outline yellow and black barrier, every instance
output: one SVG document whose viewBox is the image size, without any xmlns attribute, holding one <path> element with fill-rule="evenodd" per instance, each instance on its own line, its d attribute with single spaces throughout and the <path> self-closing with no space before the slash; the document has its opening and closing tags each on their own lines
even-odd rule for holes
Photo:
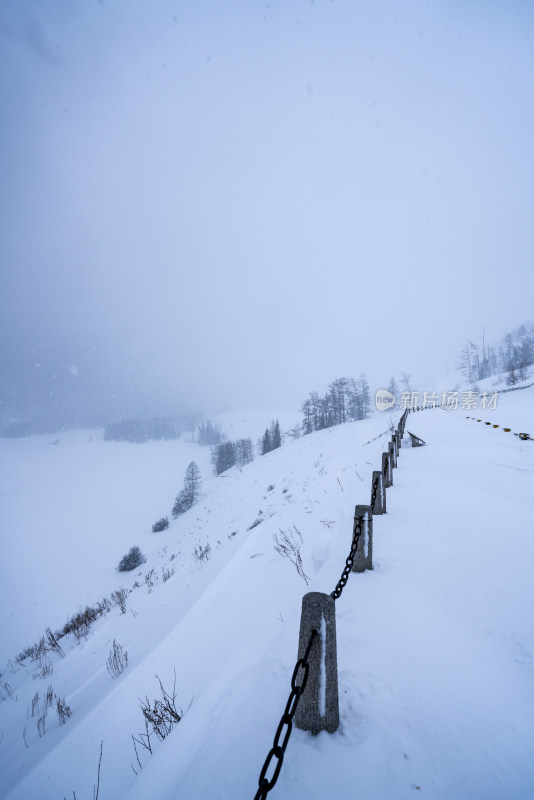
<svg viewBox="0 0 534 800">
<path fill-rule="evenodd" d="M 522 440 L 529 440 L 534 441 L 534 438 L 528 433 L 523 432 L 517 433 L 514 432 L 514 435 L 519 437 Z M 488 426 L 492 426 L 495 430 L 496 429 L 502 426 L 492 423 L 489 421 L 485 421 L 484 424 Z M 478 422 L 482 422 L 482 420 L 474 417 L 466 416 L 467 419 L 475 420 Z M 501 429 L 505 432 L 512 432 L 510 427 L 504 427 Z"/>
</svg>

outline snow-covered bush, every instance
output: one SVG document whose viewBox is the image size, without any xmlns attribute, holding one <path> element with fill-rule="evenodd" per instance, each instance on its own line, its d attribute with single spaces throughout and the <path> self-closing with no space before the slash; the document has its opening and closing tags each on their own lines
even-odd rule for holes
<svg viewBox="0 0 534 800">
<path fill-rule="evenodd" d="M 142 564 L 145 563 L 146 559 L 138 546 L 133 546 L 128 553 L 123 556 L 117 568 L 118 572 L 131 571 Z"/>
<path fill-rule="evenodd" d="M 160 532 L 164 530 L 169 527 L 169 522 L 167 517 L 163 517 L 153 524 L 152 529 L 153 532 Z"/>
</svg>

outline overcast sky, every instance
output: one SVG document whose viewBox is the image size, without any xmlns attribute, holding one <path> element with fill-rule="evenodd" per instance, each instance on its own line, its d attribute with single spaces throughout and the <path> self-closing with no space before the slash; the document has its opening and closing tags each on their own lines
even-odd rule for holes
<svg viewBox="0 0 534 800">
<path fill-rule="evenodd" d="M 533 318 L 534 4 L 515 0 L 357 0 L 226 0 L 0 0 L 0 178 L 1 362 L 5 412 L 54 410 L 75 419 L 169 412 L 179 401 L 211 410 L 296 406 L 312 388 L 322 392 L 333 378 L 367 372 L 373 385 L 386 384 L 392 373 L 447 374 L 466 339 L 499 339 L 507 330 Z"/>
</svg>

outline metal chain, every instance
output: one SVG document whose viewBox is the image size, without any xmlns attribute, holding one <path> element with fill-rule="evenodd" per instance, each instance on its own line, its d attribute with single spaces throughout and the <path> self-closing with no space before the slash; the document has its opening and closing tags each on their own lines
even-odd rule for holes
<svg viewBox="0 0 534 800">
<path fill-rule="evenodd" d="M 346 560 L 345 566 L 341 576 L 333 592 L 331 592 L 331 596 L 335 601 L 340 597 L 349 577 L 351 571 L 358 546 L 359 539 L 362 532 L 362 517 L 356 517 L 355 522 L 352 546 L 349 555 Z"/>
<path fill-rule="evenodd" d="M 273 741 L 273 745 L 268 754 L 259 777 L 259 787 L 253 800 L 264 800 L 276 783 L 280 773 L 286 748 L 292 731 L 293 721 L 299 702 L 307 683 L 309 672 L 309 665 L 308 660 L 314 641 L 318 634 L 317 630 L 312 629 L 304 655 L 297 661 L 291 679 L 291 691 Z M 273 759 L 277 759 L 271 779 L 267 779 L 267 772 Z M 301 684 L 297 684 L 297 677 L 301 667 L 303 671 Z"/>
<path fill-rule="evenodd" d="M 372 439 L 362 444 L 361 446 L 365 446 L 369 444 L 390 433 L 391 429 L 392 428 L 388 428 L 387 430 L 381 433 Z"/>
</svg>

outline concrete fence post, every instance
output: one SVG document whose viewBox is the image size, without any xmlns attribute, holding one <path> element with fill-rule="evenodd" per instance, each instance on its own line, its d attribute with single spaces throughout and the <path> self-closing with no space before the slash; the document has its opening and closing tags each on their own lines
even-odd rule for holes
<svg viewBox="0 0 534 800">
<path fill-rule="evenodd" d="M 383 477 L 381 471 L 373 471 L 372 476 L 372 484 L 371 503 L 372 515 L 378 515 L 386 513 L 386 491 L 384 485 Z"/>
<path fill-rule="evenodd" d="M 382 452 L 382 472 L 383 476 L 384 484 L 386 488 L 392 486 L 393 482 L 391 456 L 389 452 Z"/>
<path fill-rule="evenodd" d="M 357 532 L 358 526 L 360 529 L 360 534 L 356 553 L 352 570 L 354 572 L 363 572 L 368 569 L 372 571 L 373 532 L 372 510 L 370 506 L 364 505 L 356 505 L 355 509 L 354 524 L 354 536 Z"/>
<path fill-rule="evenodd" d="M 392 440 L 392 441 L 388 443 L 388 451 L 390 454 L 392 467 L 395 468 L 397 467 L 396 452 L 396 446 L 394 440 Z"/>
<path fill-rule="evenodd" d="M 335 602 L 330 595 L 311 591 L 303 596 L 299 640 L 298 659 L 304 656 L 312 630 L 316 630 L 318 634 L 310 652 L 308 660 L 309 666 L 308 680 L 295 714 L 295 723 L 298 728 L 317 734 L 322 730 L 332 733 L 339 727 L 339 712 L 336 635 Z"/>
</svg>

